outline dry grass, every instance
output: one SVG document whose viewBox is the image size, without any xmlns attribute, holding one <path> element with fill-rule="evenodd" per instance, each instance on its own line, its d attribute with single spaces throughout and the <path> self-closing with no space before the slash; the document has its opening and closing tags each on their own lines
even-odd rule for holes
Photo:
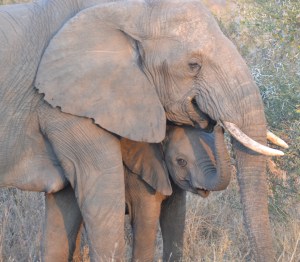
<svg viewBox="0 0 300 262">
<path fill-rule="evenodd" d="M 199 261 L 247 261 L 253 261 L 249 255 L 249 246 L 246 234 L 243 225 L 241 205 L 239 201 L 239 194 L 235 178 L 229 187 L 226 191 L 218 193 L 212 193 L 210 197 L 205 199 L 189 194 L 188 197 L 188 203 L 184 250 L 184 261 L 188 262 Z M 43 194 L 23 192 L 15 189 L 2 189 L 0 192 L 0 246 L 1 250 L 0 261 L 40 261 L 40 255 L 39 246 L 41 238 L 41 228 L 44 211 Z M 278 261 L 282 262 L 291 261 L 299 261 L 300 255 L 299 245 L 300 237 L 300 233 L 299 212 L 300 204 L 299 202 L 289 209 L 288 217 L 282 215 L 282 211 L 279 210 L 277 215 L 272 219 L 274 242 L 276 249 Z M 156 256 L 157 260 L 162 257 L 162 243 L 160 235 L 158 235 L 158 244 Z M 130 251 L 131 237 L 128 224 L 127 225 L 127 257 L 130 258 Z M 76 261 L 89 261 L 86 246 L 83 252 L 84 259 Z"/>
<path fill-rule="evenodd" d="M 40 256 L 39 247 L 41 236 L 41 229 L 44 212 L 44 198 L 42 193 L 24 192 L 14 189 L 0 189 L 0 261 L 39 261 Z"/>
<path fill-rule="evenodd" d="M 299 192 L 300 180 L 300 61 L 299 57 L 300 47 L 300 14 L 300 2 L 289 0 L 234 0 L 230 1 L 218 0 L 204 0 L 210 2 L 210 6 L 217 16 L 224 31 L 236 44 L 250 66 L 253 75 L 260 88 L 265 103 L 267 116 L 270 127 L 287 141 L 291 146 L 287 151 L 286 156 L 269 162 L 269 205 L 277 262 L 295 262 L 300 261 L 300 196 Z M 209 198 L 204 199 L 188 194 L 188 205 L 185 237 L 184 256 L 184 261 L 253 261 L 249 252 L 249 244 L 243 226 L 242 213 L 237 184 L 235 176 L 230 186 L 226 191 L 218 193 L 212 193 Z M 41 227 L 44 211 L 43 194 L 23 192 L 13 189 L 0 189 L 0 243 L 1 261 L 40 261 L 39 247 L 41 235 Z M 161 256 L 162 250 L 161 238 L 159 237 L 156 255 L 158 261 Z M 5 4 L 22 1 L 0 0 L 0 4 Z M 85 248 L 83 261 L 88 261 L 87 250 Z M 131 237 L 128 232 L 127 243 L 131 244 Z"/>
<path fill-rule="evenodd" d="M 203 199 L 190 195 L 188 211 L 188 217 L 186 225 L 185 246 L 184 250 L 185 256 L 184 261 L 198 261 L 215 261 L 254 261 L 249 252 L 249 245 L 243 225 L 241 205 L 239 201 L 238 187 L 235 179 L 225 192 L 215 193 L 207 199 Z M 283 209 L 271 220 L 273 231 L 273 237 L 277 261 L 285 262 L 286 261 L 299 261 L 300 257 L 300 250 L 299 242 L 300 240 L 299 205 L 284 211 L 287 216 L 282 216 Z"/>
</svg>

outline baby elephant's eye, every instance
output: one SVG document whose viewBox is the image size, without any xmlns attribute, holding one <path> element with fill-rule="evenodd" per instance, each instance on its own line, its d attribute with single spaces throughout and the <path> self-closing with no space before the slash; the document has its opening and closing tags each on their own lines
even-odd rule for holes
<svg viewBox="0 0 300 262">
<path fill-rule="evenodd" d="M 179 166 L 184 167 L 187 165 L 187 161 L 181 158 L 179 158 L 176 160 Z"/>
</svg>

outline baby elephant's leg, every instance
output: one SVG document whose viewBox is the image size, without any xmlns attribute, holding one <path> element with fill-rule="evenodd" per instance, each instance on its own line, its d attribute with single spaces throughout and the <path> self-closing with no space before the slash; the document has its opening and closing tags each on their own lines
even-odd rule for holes
<svg viewBox="0 0 300 262">
<path fill-rule="evenodd" d="M 181 261 L 182 257 L 183 248 L 184 228 L 185 224 L 186 206 L 186 192 L 181 189 L 173 183 L 173 194 L 162 203 L 161 213 L 160 218 L 160 224 L 162 233 L 163 241 L 163 245 L 164 261 Z"/>
<path fill-rule="evenodd" d="M 151 262 L 154 261 L 155 246 L 156 242 L 156 237 L 159 221 L 160 210 L 162 199 L 163 201 L 164 196 L 154 190 L 136 175 L 132 174 L 126 174 L 125 178 L 126 188 L 126 201 L 129 207 L 129 211 L 131 219 L 131 223 L 133 230 L 133 256 L 132 260 L 135 261 Z"/>
<path fill-rule="evenodd" d="M 68 261 L 72 261 L 74 252 L 76 245 L 76 240 L 82 220 L 82 218 L 73 189 L 69 186 L 64 189 L 56 193 L 46 195 L 46 205 L 45 220 L 43 228 L 43 240 L 42 244 L 43 248 L 43 258 L 45 262 L 50 261 L 63 262 Z M 77 247 L 78 250 L 81 247 Z"/>
</svg>

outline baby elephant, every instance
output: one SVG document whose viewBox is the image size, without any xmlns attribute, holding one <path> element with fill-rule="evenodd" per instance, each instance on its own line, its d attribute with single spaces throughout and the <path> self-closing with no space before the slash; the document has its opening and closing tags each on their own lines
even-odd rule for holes
<svg viewBox="0 0 300 262">
<path fill-rule="evenodd" d="M 209 134 L 194 128 L 186 127 L 168 126 L 167 137 L 162 144 L 151 144 L 131 141 L 123 138 L 121 143 L 125 174 L 125 189 L 126 203 L 133 230 L 133 261 L 154 261 L 154 256 L 156 235 L 159 222 L 161 227 L 163 242 L 164 261 L 179 261 L 182 256 L 183 241 L 186 207 L 186 190 L 206 198 L 210 191 L 223 190 L 228 186 L 231 172 L 229 158 L 224 141 L 223 129 L 219 126 L 215 126 L 214 134 Z M 46 200 L 46 221 L 44 229 L 44 257 L 46 261 L 65 261 L 72 259 L 76 243 L 76 238 L 82 220 L 73 190 L 69 187 L 58 193 L 47 195 Z M 109 234 L 109 227 L 106 233 Z"/>
</svg>

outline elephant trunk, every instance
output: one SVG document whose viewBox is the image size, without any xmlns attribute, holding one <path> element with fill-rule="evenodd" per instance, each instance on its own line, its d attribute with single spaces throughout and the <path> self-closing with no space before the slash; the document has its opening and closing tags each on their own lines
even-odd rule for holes
<svg viewBox="0 0 300 262">
<path fill-rule="evenodd" d="M 251 75 L 246 66 L 241 66 L 244 62 L 239 58 L 240 63 L 236 67 L 232 75 L 229 71 L 225 74 L 231 76 L 231 81 L 215 82 L 211 78 L 212 86 L 216 86 L 222 82 L 226 83 L 226 89 L 213 89 L 214 95 L 205 98 L 205 95 L 196 97 L 197 103 L 201 111 L 206 113 L 219 123 L 224 124 L 225 129 L 233 136 L 233 148 L 236 155 L 236 160 L 238 173 L 237 175 L 239 184 L 245 224 L 248 236 L 254 256 L 254 260 L 258 262 L 267 261 L 274 261 L 274 256 L 268 210 L 268 203 L 266 173 L 266 155 L 270 155 L 270 152 L 265 152 L 267 132 L 263 103 L 258 89 L 252 79 Z M 237 140 L 239 139 L 225 123 L 234 123 L 239 130 L 237 133 L 242 136 L 243 140 Z M 253 146 L 252 140 L 262 145 L 260 153 L 256 152 L 256 145 L 250 149 L 244 140 L 249 140 Z M 271 155 L 280 155 L 282 152 L 271 151 Z M 211 105 L 219 105 L 216 108 Z M 218 90 L 225 90 L 224 93 Z M 223 108 L 227 110 L 220 110 Z"/>
<path fill-rule="evenodd" d="M 231 170 L 230 157 L 227 150 L 224 139 L 224 130 L 220 126 L 216 126 L 214 129 L 215 137 L 215 150 L 216 166 L 217 168 L 215 178 L 216 176 L 216 181 L 213 192 L 214 191 L 218 191 L 226 189 L 230 182 L 231 176 Z"/>
<path fill-rule="evenodd" d="M 194 187 L 198 188 L 197 185 L 201 185 L 201 189 L 202 188 L 209 191 L 220 191 L 226 189 L 229 184 L 231 176 L 231 170 L 230 159 L 224 139 L 224 132 L 221 126 L 217 125 L 214 129 L 214 138 L 213 141 L 206 141 L 211 149 L 212 150 L 204 150 L 206 153 L 206 155 L 201 157 L 197 164 L 195 174 L 193 178 Z M 198 175 L 199 168 L 202 171 L 203 175 L 201 176 Z M 214 144 L 210 143 L 214 141 Z M 204 143 L 203 145 L 204 149 L 205 147 Z M 208 138 L 213 138 L 212 136 Z"/>
<path fill-rule="evenodd" d="M 263 262 L 268 261 L 273 261 L 274 257 L 270 225 L 269 221 L 267 188 L 266 171 L 266 157 L 247 148 L 234 138 L 233 139 L 233 148 L 236 156 L 237 166 L 237 172 L 238 182 L 240 187 L 241 199 L 243 207 L 244 219 L 245 224 L 255 261 Z M 242 128 L 243 132 L 264 146 L 266 143 L 266 132 L 267 132 L 264 118 L 264 114 L 262 110 L 258 110 L 247 115 L 248 122 L 248 126 Z M 251 125 L 251 120 L 253 120 Z"/>
</svg>

